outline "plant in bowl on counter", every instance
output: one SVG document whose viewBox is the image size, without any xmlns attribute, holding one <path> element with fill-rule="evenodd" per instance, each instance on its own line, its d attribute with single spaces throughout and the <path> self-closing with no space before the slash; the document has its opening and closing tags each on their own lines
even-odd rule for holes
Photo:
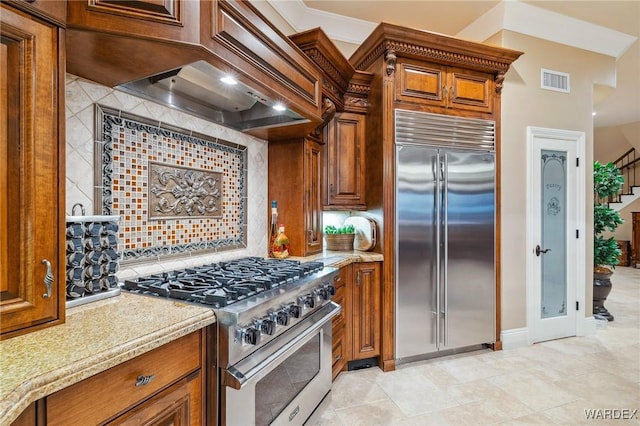
<svg viewBox="0 0 640 426">
<path fill-rule="evenodd" d="M 336 234 L 355 234 L 355 229 L 354 225 L 345 225 L 338 227 L 336 227 L 332 225 L 327 225 L 324 230 L 325 234 L 331 235 Z"/>
<path fill-rule="evenodd" d="M 324 228 L 327 247 L 326 245 L 327 250 L 344 251 L 352 251 L 356 231 L 353 225 L 349 224 L 338 227 L 332 225 L 328 225 Z"/>
</svg>

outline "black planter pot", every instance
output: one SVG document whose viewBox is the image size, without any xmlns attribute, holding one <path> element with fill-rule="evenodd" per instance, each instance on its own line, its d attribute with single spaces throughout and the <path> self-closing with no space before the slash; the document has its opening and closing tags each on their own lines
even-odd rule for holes
<svg viewBox="0 0 640 426">
<path fill-rule="evenodd" d="M 593 299 L 593 313 L 594 317 L 608 320 L 613 322 L 614 318 L 604 306 L 604 304 L 612 288 L 612 284 L 610 278 L 613 273 L 600 273 L 594 272 Z"/>
</svg>

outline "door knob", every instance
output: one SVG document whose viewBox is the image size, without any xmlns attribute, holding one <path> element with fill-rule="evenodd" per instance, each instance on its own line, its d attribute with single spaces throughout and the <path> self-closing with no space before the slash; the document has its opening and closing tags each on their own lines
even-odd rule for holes
<svg viewBox="0 0 640 426">
<path fill-rule="evenodd" d="M 540 256 L 540 254 L 544 254 L 552 250 L 550 249 L 541 249 L 540 245 L 537 245 L 535 249 L 535 252 L 536 256 Z"/>
</svg>

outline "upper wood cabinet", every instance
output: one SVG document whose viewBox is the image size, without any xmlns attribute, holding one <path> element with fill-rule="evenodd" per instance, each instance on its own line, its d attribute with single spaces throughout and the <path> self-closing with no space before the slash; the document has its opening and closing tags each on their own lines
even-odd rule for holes
<svg viewBox="0 0 640 426">
<path fill-rule="evenodd" d="M 326 155 L 326 182 L 324 186 L 325 192 L 324 210 L 366 210 L 365 183 L 366 158 L 365 153 L 365 116 L 361 114 L 349 113 L 339 113 L 331 120 L 325 129 L 324 138 L 326 145 L 325 149 Z"/>
<path fill-rule="evenodd" d="M 310 134 L 322 121 L 321 75 L 318 69 L 295 44 L 276 29 L 248 1 L 240 0 L 165 0 L 161 1 L 69 0 L 67 26 L 67 56 L 68 72 L 110 87 L 116 86 L 181 68 L 197 61 L 206 61 L 222 72 L 231 74 L 251 89 L 255 97 L 285 101 L 290 109 L 307 119 L 288 126 L 272 126 L 245 131 L 255 136 L 270 140 L 291 138 Z"/>
<path fill-rule="evenodd" d="M 64 194 L 65 184 L 64 69 L 64 31 L 54 23 L 11 6 L 20 2 L 2 2 L 0 20 L 1 43 L 0 62 L 0 207 L 0 310 L 2 339 L 64 322 L 65 314 L 65 266 L 64 233 L 65 225 Z"/>
<path fill-rule="evenodd" d="M 431 105 L 443 108 L 452 108 L 489 113 L 493 113 L 493 76 L 489 73 L 470 70 L 403 58 L 397 61 L 397 82 L 395 94 L 395 101 Z"/>
<path fill-rule="evenodd" d="M 290 254 L 294 256 L 304 256 L 321 252 L 323 248 L 322 207 L 323 149 L 322 144 L 316 139 L 312 137 L 305 138 L 270 142 L 268 152 L 268 160 L 269 200 L 276 200 L 278 205 L 279 221 L 285 225 L 285 232 L 290 241 Z"/>
<path fill-rule="evenodd" d="M 67 0 L 4 0 L 29 12 L 33 16 L 39 16 L 63 26 L 66 21 L 67 7 Z"/>
</svg>

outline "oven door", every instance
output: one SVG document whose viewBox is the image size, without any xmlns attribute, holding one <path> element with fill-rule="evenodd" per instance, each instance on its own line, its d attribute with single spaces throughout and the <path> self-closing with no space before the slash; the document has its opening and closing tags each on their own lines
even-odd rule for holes
<svg viewBox="0 0 640 426">
<path fill-rule="evenodd" d="M 222 407 L 222 424 L 230 425 L 302 425 L 310 416 L 331 389 L 331 353 L 332 349 L 331 320 L 341 309 L 340 305 L 330 302 L 291 329 L 235 365 L 223 371 L 221 399 Z"/>
</svg>

